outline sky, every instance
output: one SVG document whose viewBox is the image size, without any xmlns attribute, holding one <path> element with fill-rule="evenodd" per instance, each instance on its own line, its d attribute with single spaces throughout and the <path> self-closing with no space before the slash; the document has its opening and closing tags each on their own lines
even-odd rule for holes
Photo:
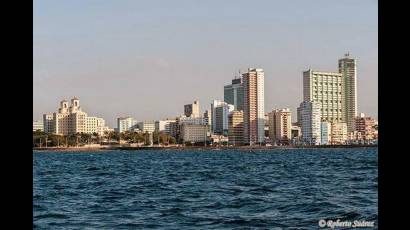
<svg viewBox="0 0 410 230">
<path fill-rule="evenodd" d="M 210 107 L 211 101 L 215 99 L 223 100 L 223 86 L 229 84 L 239 71 L 244 72 L 250 67 L 263 68 L 265 73 L 265 113 L 277 108 L 290 108 L 293 113 L 292 120 L 296 120 L 296 109 L 303 100 L 302 72 L 310 68 L 319 71 L 338 71 L 338 60 L 347 52 L 358 61 L 358 111 L 377 118 L 378 108 L 378 3 L 374 0 L 349 0 L 337 1 L 319 0 L 311 1 L 301 0 L 207 1 L 179 0 L 170 1 L 162 0 L 139 1 L 135 0 L 72 0 L 68 1 L 38 0 L 33 2 L 33 120 L 42 119 L 42 114 L 56 112 L 62 99 L 70 100 L 74 96 L 78 97 L 83 110 L 90 116 L 103 117 L 111 128 L 116 127 L 116 117 L 131 116 L 139 121 L 172 118 L 183 114 L 183 105 L 199 99 L 202 112 Z"/>
</svg>

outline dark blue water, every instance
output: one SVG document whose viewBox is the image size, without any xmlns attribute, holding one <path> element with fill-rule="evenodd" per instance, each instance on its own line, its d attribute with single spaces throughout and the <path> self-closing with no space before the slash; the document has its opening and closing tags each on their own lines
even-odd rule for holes
<svg viewBox="0 0 410 230">
<path fill-rule="evenodd" d="M 228 229 L 271 228 L 317 229 L 319 219 L 362 220 L 375 221 L 377 226 L 378 152 L 376 148 L 349 149 L 289 149 L 262 151 L 117 151 L 86 153 L 63 153 L 33 152 L 34 179 L 33 198 L 34 225 L 38 228 L 55 229 L 137 229 L 146 228 L 169 229 Z"/>
</svg>

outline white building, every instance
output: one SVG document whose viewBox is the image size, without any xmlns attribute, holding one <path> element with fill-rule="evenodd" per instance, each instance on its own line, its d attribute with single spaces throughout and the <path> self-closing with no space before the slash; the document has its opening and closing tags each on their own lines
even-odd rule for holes
<svg viewBox="0 0 410 230">
<path fill-rule="evenodd" d="M 251 145 L 258 143 L 265 143 L 265 129 L 264 131 L 265 123 L 264 100 L 264 73 L 263 69 L 255 68 L 249 68 L 247 73 L 242 74 L 243 84 L 243 91 L 244 99 L 243 103 L 244 123 L 244 143 Z"/>
<path fill-rule="evenodd" d="M 53 115 L 49 114 L 44 114 L 43 117 L 43 125 L 44 129 L 43 127 L 44 132 L 49 133 L 53 133 L 54 131 L 53 126 L 54 124 Z"/>
<path fill-rule="evenodd" d="M 49 114 L 44 114 L 43 117 L 44 129 L 48 132 L 60 135 L 69 135 L 79 133 L 86 133 L 91 134 L 96 133 L 103 136 L 103 132 L 109 128 L 105 126 L 105 119 L 94 117 L 88 117 L 87 113 L 82 110 L 80 106 L 79 99 L 75 97 L 71 99 L 71 104 L 72 105 L 68 106 L 68 102 L 64 100 L 60 102 L 60 107 L 57 112 L 53 113 L 53 115 Z"/>
<path fill-rule="evenodd" d="M 142 121 L 144 122 L 139 122 L 138 121 L 137 126 L 142 132 L 146 133 L 144 132 L 148 132 L 150 133 L 155 131 L 155 121 Z"/>
<path fill-rule="evenodd" d="M 38 121 L 33 121 L 33 131 L 39 131 L 37 130 L 44 131 L 44 125 L 42 120 L 36 120 Z"/>
<path fill-rule="evenodd" d="M 314 71 L 310 69 L 303 73 L 303 91 L 304 101 L 313 101 L 319 103 L 321 106 L 321 119 L 332 122 L 342 122 L 344 119 L 344 103 L 343 99 L 344 95 L 344 86 L 343 75 L 340 73 Z"/>
<path fill-rule="evenodd" d="M 161 120 L 155 121 L 155 131 L 158 132 L 162 132 L 168 134 L 170 134 L 170 124 L 174 122 L 176 122 L 176 120 L 172 120 L 166 119 L 168 120 Z"/>
<path fill-rule="evenodd" d="M 211 129 L 214 134 L 227 135 L 228 131 L 228 114 L 234 110 L 234 106 L 225 102 L 217 100 L 214 100 L 211 105 L 212 122 L 212 126 Z"/>
<path fill-rule="evenodd" d="M 323 145 L 327 145 L 331 144 L 331 123 L 327 121 L 323 121 L 322 123 L 321 121 L 321 144 Z"/>
<path fill-rule="evenodd" d="M 321 106 L 319 103 L 315 102 L 307 101 L 305 101 L 300 104 L 301 122 L 302 138 L 304 143 L 313 145 L 317 145 L 321 143 L 321 112 L 320 110 Z"/>
<path fill-rule="evenodd" d="M 132 131 L 132 129 L 136 127 L 137 121 L 135 120 L 131 117 L 121 117 L 117 118 L 117 129 L 119 133 L 122 133 L 126 131 Z"/>
</svg>

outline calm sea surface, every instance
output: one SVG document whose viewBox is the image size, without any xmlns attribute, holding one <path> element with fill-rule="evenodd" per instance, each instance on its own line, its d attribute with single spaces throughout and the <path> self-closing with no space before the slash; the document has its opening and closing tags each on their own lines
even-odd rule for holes
<svg viewBox="0 0 410 230">
<path fill-rule="evenodd" d="M 166 229 L 273 229 L 317 229 L 319 219 L 336 219 L 351 221 L 358 220 L 375 221 L 377 227 L 378 209 L 378 153 L 377 148 L 357 148 L 353 149 L 289 149 L 254 151 L 116 151 L 79 153 L 67 152 L 33 152 L 33 205 L 34 227 L 41 229 L 137 229 L 145 228 Z"/>
</svg>

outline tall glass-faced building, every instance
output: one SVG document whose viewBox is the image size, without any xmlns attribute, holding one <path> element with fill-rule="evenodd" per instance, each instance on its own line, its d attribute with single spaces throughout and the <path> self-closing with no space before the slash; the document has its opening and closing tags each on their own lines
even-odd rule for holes
<svg viewBox="0 0 410 230">
<path fill-rule="evenodd" d="M 224 101 L 229 104 L 234 105 L 234 110 L 239 111 L 239 110 L 243 110 L 243 87 L 242 78 L 237 78 L 232 80 L 232 84 L 224 86 Z"/>
<path fill-rule="evenodd" d="M 346 54 L 345 57 L 339 60 L 339 73 L 343 74 L 344 86 L 344 93 L 345 95 L 344 100 L 345 108 L 344 115 L 344 119 L 347 124 L 347 128 L 348 132 L 354 131 L 354 120 L 357 115 L 357 69 L 356 60 L 350 57 L 349 54 Z"/>
</svg>

